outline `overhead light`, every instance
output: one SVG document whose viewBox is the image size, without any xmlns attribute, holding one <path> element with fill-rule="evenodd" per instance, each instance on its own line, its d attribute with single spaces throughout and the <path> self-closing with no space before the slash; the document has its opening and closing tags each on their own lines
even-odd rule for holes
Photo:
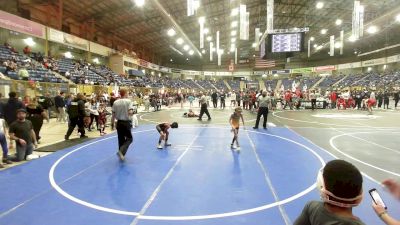
<svg viewBox="0 0 400 225">
<path fill-rule="evenodd" d="M 232 16 L 237 16 L 239 13 L 239 9 L 238 8 L 234 8 L 233 10 L 232 8 L 231 15 Z"/>
<path fill-rule="evenodd" d="M 186 61 L 189 61 L 189 58 L 186 58 Z"/>
<path fill-rule="evenodd" d="M 136 6 L 140 7 L 144 6 L 145 2 L 145 0 L 134 0 L 134 1 L 136 5 Z"/>
<path fill-rule="evenodd" d="M 99 64 L 100 63 L 98 58 L 94 58 L 93 61 L 94 63 Z"/>
<path fill-rule="evenodd" d="M 317 10 L 318 9 L 322 9 L 324 7 L 324 3 L 322 2 L 317 2 L 316 5 Z"/>
<path fill-rule="evenodd" d="M 255 58 L 256 56 L 254 53 L 253 57 Z"/>
<path fill-rule="evenodd" d="M 328 30 L 327 29 L 323 29 L 319 32 L 321 32 L 321 34 L 325 35 L 326 34 Z"/>
<path fill-rule="evenodd" d="M 200 24 L 206 23 L 205 22 L 205 18 L 203 15 L 201 18 L 200 16 L 198 20 Z"/>
<path fill-rule="evenodd" d="M 311 38 L 308 40 L 313 41 L 316 39 L 314 37 L 309 37 Z"/>
<path fill-rule="evenodd" d="M 212 41 L 212 36 L 209 36 L 205 39 L 208 41 Z"/>
<path fill-rule="evenodd" d="M 236 37 L 232 37 L 234 38 L 231 38 L 231 42 L 234 43 L 236 42 Z"/>
<path fill-rule="evenodd" d="M 400 22 L 400 14 L 396 16 L 395 19 L 397 22 Z"/>
<path fill-rule="evenodd" d="M 340 25 L 341 25 L 343 21 L 341 19 L 337 19 L 335 23 L 335 24 L 339 26 Z"/>
<path fill-rule="evenodd" d="M 170 62 L 173 62 L 173 59 L 170 59 Z"/>
<path fill-rule="evenodd" d="M 319 46 L 316 44 L 314 44 L 313 47 L 316 48 Z"/>
<path fill-rule="evenodd" d="M 206 53 L 205 49 L 203 49 L 201 53 L 204 54 Z"/>
<path fill-rule="evenodd" d="M 348 39 L 348 41 L 353 42 L 357 41 L 356 40 L 355 36 L 351 35 Z"/>
<path fill-rule="evenodd" d="M 238 25 L 238 21 L 232 21 L 231 26 L 232 28 L 236 28 Z"/>
<path fill-rule="evenodd" d="M 29 46 L 34 46 L 36 44 L 34 40 L 30 37 L 29 37 L 25 39 L 24 38 L 24 43 Z"/>
<path fill-rule="evenodd" d="M 171 37 L 175 35 L 176 35 L 176 31 L 172 28 L 170 28 L 167 32 L 168 36 L 172 36 Z"/>
<path fill-rule="evenodd" d="M 340 42 L 336 42 L 334 46 L 336 48 L 341 48 L 342 44 Z"/>
<path fill-rule="evenodd" d="M 176 41 L 177 44 L 180 45 L 184 43 L 183 39 L 182 38 L 178 38 Z"/>
<path fill-rule="evenodd" d="M 368 72 L 372 71 L 372 67 L 368 67 Z"/>
<path fill-rule="evenodd" d="M 237 31 L 236 30 L 232 30 L 231 32 L 231 36 L 236 36 L 237 35 Z"/>
<path fill-rule="evenodd" d="M 255 48 L 257 45 L 257 43 L 252 43 L 252 47 Z"/>
<path fill-rule="evenodd" d="M 183 48 L 185 51 L 189 50 L 189 46 L 188 45 L 184 45 Z"/>
<path fill-rule="evenodd" d="M 192 51 L 191 49 L 189 52 L 189 55 L 193 55 L 194 53 L 193 49 Z"/>
<path fill-rule="evenodd" d="M 387 69 L 387 65 L 384 65 L 383 68 L 383 70 L 386 70 Z"/>
<path fill-rule="evenodd" d="M 370 26 L 367 30 L 368 33 L 373 34 L 377 32 L 378 30 L 379 29 L 375 26 Z"/>
<path fill-rule="evenodd" d="M 73 54 L 72 56 L 71 52 L 65 52 L 64 54 L 65 58 L 73 58 Z"/>
<path fill-rule="evenodd" d="M 319 46 L 318 47 L 317 45 L 316 50 L 319 50 L 323 48 L 323 46 L 321 45 Z"/>
<path fill-rule="evenodd" d="M 203 33 L 204 34 L 208 34 L 209 33 L 209 29 L 208 28 L 204 28 Z"/>
</svg>

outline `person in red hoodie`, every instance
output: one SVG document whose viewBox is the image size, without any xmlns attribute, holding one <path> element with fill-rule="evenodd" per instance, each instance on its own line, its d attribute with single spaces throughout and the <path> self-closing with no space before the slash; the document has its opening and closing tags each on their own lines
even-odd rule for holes
<svg viewBox="0 0 400 225">
<path fill-rule="evenodd" d="M 285 105 L 283 109 L 286 109 L 287 104 L 289 106 L 291 110 L 293 109 L 292 106 L 292 95 L 290 91 L 291 90 L 287 90 L 285 93 L 284 97 L 285 99 Z"/>
<path fill-rule="evenodd" d="M 337 95 L 336 91 L 332 91 L 330 95 L 331 104 L 331 108 L 333 109 L 336 108 Z"/>
<path fill-rule="evenodd" d="M 346 102 L 344 98 L 342 97 L 340 97 L 337 101 L 337 106 L 339 111 L 340 110 L 342 105 L 343 109 L 346 109 Z"/>
</svg>

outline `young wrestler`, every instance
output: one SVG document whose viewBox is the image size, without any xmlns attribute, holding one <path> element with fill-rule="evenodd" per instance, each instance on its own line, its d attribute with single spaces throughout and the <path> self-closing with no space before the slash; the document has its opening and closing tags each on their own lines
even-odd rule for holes
<svg viewBox="0 0 400 225">
<path fill-rule="evenodd" d="M 239 139 L 238 136 L 240 122 L 239 120 L 241 119 L 244 127 L 244 121 L 242 113 L 242 109 L 241 107 L 237 107 L 234 112 L 231 116 L 229 121 L 234 135 L 231 145 L 231 148 L 234 149 L 240 150 L 240 147 L 238 139 Z M 236 140 L 236 146 L 235 148 L 234 143 Z"/>
<path fill-rule="evenodd" d="M 170 146 L 172 145 L 168 143 L 168 139 L 169 133 L 168 129 L 171 128 L 178 128 L 178 123 L 176 122 L 171 123 L 173 124 L 167 123 L 162 123 L 157 125 L 156 128 L 157 130 L 160 134 L 160 136 L 157 149 L 161 149 L 163 148 L 161 144 L 161 143 L 164 139 L 164 146 Z"/>
<path fill-rule="evenodd" d="M 102 103 L 99 108 L 98 111 L 99 115 L 98 119 L 100 135 L 102 136 L 106 134 L 105 131 L 106 119 L 107 111 L 104 103 Z"/>
<path fill-rule="evenodd" d="M 372 98 L 370 98 L 364 97 L 366 98 L 365 100 L 365 104 L 367 107 L 369 113 L 370 115 L 374 114 L 372 112 L 372 107 L 376 105 L 376 99 Z"/>
<path fill-rule="evenodd" d="M 198 115 L 194 113 L 192 109 L 188 109 L 190 110 L 188 112 L 183 114 L 184 117 L 190 117 L 188 118 L 194 117 L 198 117 Z"/>
</svg>

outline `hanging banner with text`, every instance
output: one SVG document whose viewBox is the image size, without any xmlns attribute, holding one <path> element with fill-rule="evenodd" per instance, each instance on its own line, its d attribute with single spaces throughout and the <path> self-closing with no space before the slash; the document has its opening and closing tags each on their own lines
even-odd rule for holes
<svg viewBox="0 0 400 225">
<path fill-rule="evenodd" d="M 69 45 L 69 46 L 77 48 L 88 51 L 89 49 L 89 41 L 86 40 L 57 30 L 51 28 L 47 28 L 48 30 L 48 39 L 51 41 Z"/>
<path fill-rule="evenodd" d="M 19 32 L 38 37 L 43 38 L 45 38 L 45 26 L 44 26 L 40 24 L 17 16 L 0 10 L 0 27 L 8 29 L 14 31 Z"/>
<path fill-rule="evenodd" d="M 292 69 L 292 73 L 309 73 L 313 72 L 313 68 L 311 67 L 307 67 L 309 68 L 302 68 Z"/>
<path fill-rule="evenodd" d="M 329 71 L 336 70 L 336 66 L 334 65 L 330 65 L 326 66 L 314 67 L 314 72 L 320 72 Z"/>
</svg>

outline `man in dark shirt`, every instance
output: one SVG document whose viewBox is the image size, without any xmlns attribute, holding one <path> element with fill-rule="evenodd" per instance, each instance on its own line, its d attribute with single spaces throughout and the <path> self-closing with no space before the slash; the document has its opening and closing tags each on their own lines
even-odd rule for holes
<svg viewBox="0 0 400 225">
<path fill-rule="evenodd" d="M 395 109 L 397 109 L 397 106 L 400 99 L 400 91 L 395 91 L 394 94 L 395 105 Z"/>
<path fill-rule="evenodd" d="M 84 123 L 85 110 L 84 95 L 80 93 L 78 95 L 77 93 L 77 98 L 72 101 L 67 110 L 69 118 L 70 121 L 68 130 L 65 136 L 65 140 L 69 140 L 69 138 L 76 126 L 78 126 L 78 131 L 80 132 L 81 138 L 86 138 L 85 134 Z"/>
<path fill-rule="evenodd" d="M 22 102 L 18 100 L 16 92 L 10 92 L 9 95 L 9 99 L 7 103 L 5 104 L 4 109 L 4 118 L 9 126 L 15 121 L 17 120 L 17 110 L 23 108 L 25 108 Z"/>
<path fill-rule="evenodd" d="M 65 123 L 66 122 L 65 113 L 65 107 L 64 92 L 60 92 L 60 94 L 56 96 L 54 100 L 55 102 L 55 106 L 57 110 L 58 114 L 57 117 L 57 121 Z"/>
<path fill-rule="evenodd" d="M 213 92 L 213 94 L 211 96 L 213 103 L 213 107 L 216 108 L 217 108 L 217 103 L 218 99 L 217 101 L 218 96 L 216 92 Z"/>
<path fill-rule="evenodd" d="M 223 90 L 220 95 L 220 108 L 224 109 L 225 107 L 225 103 L 226 95 Z"/>
<path fill-rule="evenodd" d="M 32 123 L 28 120 L 26 120 L 26 109 L 17 109 L 17 120 L 12 123 L 9 130 L 10 135 L 10 139 L 16 141 L 16 154 L 14 158 L 11 158 L 11 160 L 18 162 L 26 159 L 28 155 L 32 154 L 34 147 L 37 147 L 36 135 L 33 129 Z"/>
</svg>

